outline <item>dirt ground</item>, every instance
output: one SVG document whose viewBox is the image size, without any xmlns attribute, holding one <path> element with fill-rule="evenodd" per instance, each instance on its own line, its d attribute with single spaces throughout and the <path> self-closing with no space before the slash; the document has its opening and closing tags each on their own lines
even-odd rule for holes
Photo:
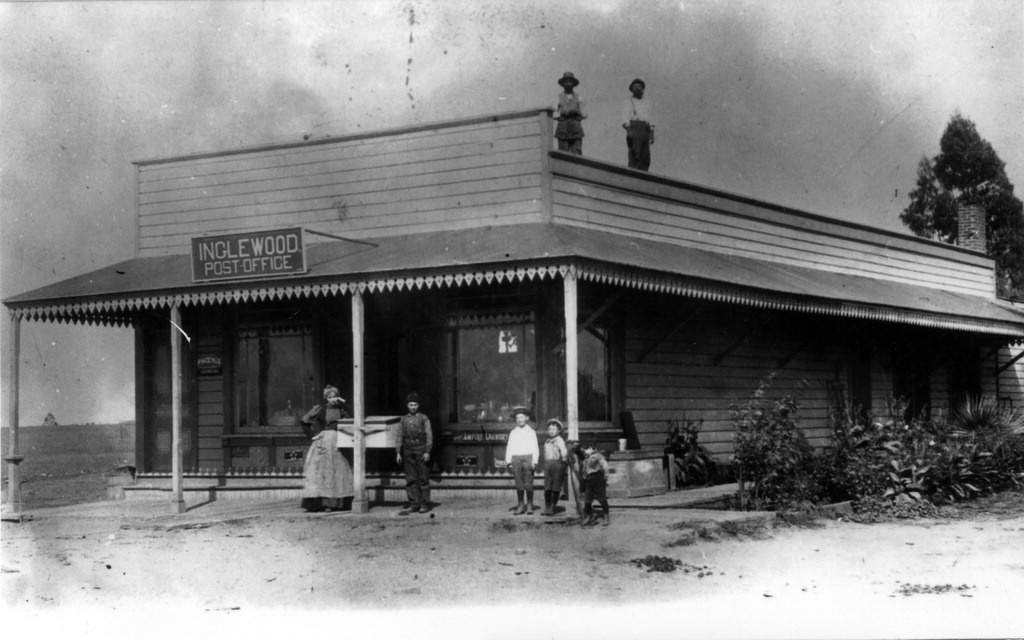
<svg viewBox="0 0 1024 640">
<path fill-rule="evenodd" d="M 74 637 L 100 637 L 118 631 L 145 638 L 248 631 L 258 638 L 294 634 L 305 628 L 333 628 L 344 637 L 387 637 L 407 633 L 426 638 L 552 638 L 570 633 L 590 638 L 769 637 L 1024 637 L 1024 493 L 1010 493 L 965 510 L 955 519 L 865 525 L 824 519 L 798 526 L 732 512 L 620 508 L 612 513 L 612 526 L 581 529 L 574 519 L 509 515 L 503 502 L 461 500 L 438 505 L 431 514 L 399 517 L 397 506 L 377 506 L 364 516 L 347 513 L 306 514 L 291 502 L 258 503 L 220 502 L 191 507 L 184 515 L 172 515 L 166 502 L 113 501 L 29 510 L 31 521 L 2 524 L 2 599 L 5 619 L 41 632 L 50 629 Z"/>
</svg>

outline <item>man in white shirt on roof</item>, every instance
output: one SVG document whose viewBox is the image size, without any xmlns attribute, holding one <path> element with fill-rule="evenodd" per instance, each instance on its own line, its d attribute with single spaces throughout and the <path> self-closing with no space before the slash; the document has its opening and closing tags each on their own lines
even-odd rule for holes
<svg viewBox="0 0 1024 640">
<path fill-rule="evenodd" d="M 627 131 L 627 144 L 629 156 L 629 167 L 644 171 L 648 170 L 651 161 L 650 152 L 650 147 L 654 142 L 654 126 L 652 122 L 650 101 L 644 98 L 645 84 L 642 79 L 636 78 L 630 84 L 631 95 L 624 104 L 622 118 L 623 122 L 622 126 Z"/>
</svg>

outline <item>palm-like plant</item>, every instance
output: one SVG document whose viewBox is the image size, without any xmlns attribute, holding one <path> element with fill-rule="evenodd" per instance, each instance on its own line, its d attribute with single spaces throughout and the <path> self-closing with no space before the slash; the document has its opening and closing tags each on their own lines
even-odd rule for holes
<svg viewBox="0 0 1024 640">
<path fill-rule="evenodd" d="M 1024 407 L 1000 406 L 993 396 L 969 396 L 957 406 L 953 413 L 953 418 L 957 427 L 964 430 L 976 432 L 987 430 L 1006 431 L 1016 434 L 1024 434 Z"/>
</svg>

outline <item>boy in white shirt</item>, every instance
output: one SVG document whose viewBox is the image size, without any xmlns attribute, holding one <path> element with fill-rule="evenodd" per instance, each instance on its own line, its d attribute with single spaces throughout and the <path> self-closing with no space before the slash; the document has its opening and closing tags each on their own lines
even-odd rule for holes
<svg viewBox="0 0 1024 640">
<path fill-rule="evenodd" d="M 534 472 L 539 460 L 539 446 L 536 432 L 529 423 L 531 417 L 528 409 L 524 407 L 515 407 L 512 412 L 516 425 L 509 434 L 506 451 L 507 465 L 514 477 L 517 502 L 514 515 L 531 514 L 536 508 L 533 502 L 534 491 L 533 486 Z M 526 500 L 524 503 L 524 492 Z"/>
</svg>

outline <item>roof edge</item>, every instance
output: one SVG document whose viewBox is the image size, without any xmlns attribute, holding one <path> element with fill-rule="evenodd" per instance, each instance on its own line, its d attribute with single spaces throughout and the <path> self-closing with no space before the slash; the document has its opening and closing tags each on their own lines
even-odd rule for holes
<svg viewBox="0 0 1024 640">
<path fill-rule="evenodd" d="M 415 132 L 432 130 L 531 117 L 544 113 L 552 115 L 555 110 L 549 106 L 479 116 L 467 119 L 457 119 L 369 131 L 365 132 L 338 136 L 331 136 L 314 140 L 290 143 L 279 143 L 254 146 L 225 151 L 201 152 L 161 158 L 135 160 L 131 163 L 141 167 L 177 162 L 287 149 L 294 149 L 389 136 L 402 135 Z"/>
</svg>

